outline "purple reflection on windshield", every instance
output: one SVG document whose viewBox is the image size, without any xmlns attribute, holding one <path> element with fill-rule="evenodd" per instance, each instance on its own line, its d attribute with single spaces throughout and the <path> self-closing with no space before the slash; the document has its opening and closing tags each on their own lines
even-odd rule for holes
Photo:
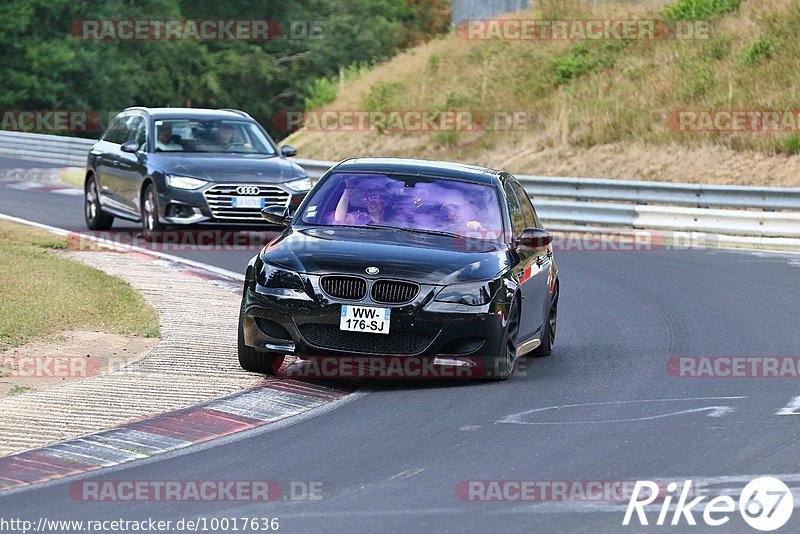
<svg viewBox="0 0 800 534">
<path fill-rule="evenodd" d="M 445 179 L 373 174 L 350 174 L 338 173 L 330 176 L 314 194 L 301 217 L 304 224 L 361 226 L 376 225 L 444 232 L 470 237 L 480 236 L 486 239 L 496 239 L 500 236 L 502 227 L 500 206 L 496 190 L 488 185 Z"/>
</svg>

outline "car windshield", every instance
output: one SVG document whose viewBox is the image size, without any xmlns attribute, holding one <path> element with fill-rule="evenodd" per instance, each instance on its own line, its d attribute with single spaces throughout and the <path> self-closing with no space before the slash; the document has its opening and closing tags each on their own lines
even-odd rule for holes
<svg viewBox="0 0 800 534">
<path fill-rule="evenodd" d="M 306 224 L 333 226 L 364 226 L 389 227 L 413 231 L 451 234 L 467 237 L 481 237 L 494 240 L 502 235 L 502 220 L 499 200 L 496 188 L 487 185 L 451 179 L 411 176 L 375 174 L 353 174 L 337 173 L 328 177 L 313 194 L 300 216 L 300 220 Z"/>
<path fill-rule="evenodd" d="M 258 126 L 252 122 L 239 120 L 207 120 L 177 119 L 164 119 L 155 121 L 156 136 L 155 141 L 155 148 L 156 152 L 211 153 L 234 153 L 268 155 L 276 155 L 274 147 Z"/>
</svg>

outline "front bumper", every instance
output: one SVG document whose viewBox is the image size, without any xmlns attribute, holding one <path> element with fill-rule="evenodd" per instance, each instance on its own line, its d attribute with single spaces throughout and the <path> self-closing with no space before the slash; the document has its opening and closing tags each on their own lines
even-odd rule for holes
<svg viewBox="0 0 800 534">
<path fill-rule="evenodd" d="M 501 302 L 493 302 L 483 306 L 470 306 L 436 302 L 432 299 L 440 286 L 422 285 L 418 297 L 408 304 L 390 305 L 371 301 L 369 296 L 358 302 L 331 299 L 320 290 L 318 276 L 304 274 L 311 289 L 305 292 L 286 290 L 281 295 L 250 281 L 244 292 L 241 309 L 245 344 L 258 350 L 291 354 L 304 359 L 319 357 L 347 358 L 358 357 L 409 357 L 451 360 L 472 359 L 489 368 L 500 350 L 504 335 L 507 306 Z M 356 333 L 340 331 L 339 324 L 342 304 L 391 309 L 389 334 Z"/>
<path fill-rule="evenodd" d="M 263 220 L 260 213 L 261 208 L 232 208 L 232 199 L 235 195 L 235 188 L 239 186 L 254 186 L 262 188 L 261 194 L 252 196 L 262 198 L 265 206 L 278 205 L 285 206 L 292 210 L 297 209 L 307 192 L 295 192 L 279 184 L 240 184 L 212 184 L 197 190 L 184 190 L 166 187 L 159 194 L 160 221 L 164 224 L 173 226 L 238 227 L 246 226 L 265 227 L 271 226 Z"/>
</svg>

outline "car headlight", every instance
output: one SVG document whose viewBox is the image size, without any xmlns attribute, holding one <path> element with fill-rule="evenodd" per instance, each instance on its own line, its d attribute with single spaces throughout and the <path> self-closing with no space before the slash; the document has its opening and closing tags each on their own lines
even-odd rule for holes
<svg viewBox="0 0 800 534">
<path fill-rule="evenodd" d="M 168 186 L 174 188 L 188 190 L 198 189 L 208 183 L 204 180 L 190 177 L 170 175 L 166 175 L 166 181 Z"/>
<path fill-rule="evenodd" d="M 479 306 L 487 304 L 491 301 L 493 294 L 489 281 L 454 284 L 446 286 L 437 294 L 434 300 L 440 302 L 456 303 L 474 306 Z"/>
<path fill-rule="evenodd" d="M 287 182 L 284 183 L 285 186 L 292 190 L 296 192 L 302 192 L 309 191 L 313 184 L 311 178 L 307 177 Z"/>
<path fill-rule="evenodd" d="M 304 284 L 302 278 L 296 272 L 266 263 L 263 263 L 263 267 L 258 277 L 258 284 L 265 288 L 274 289 L 284 289 L 296 291 L 304 291 Z"/>
</svg>

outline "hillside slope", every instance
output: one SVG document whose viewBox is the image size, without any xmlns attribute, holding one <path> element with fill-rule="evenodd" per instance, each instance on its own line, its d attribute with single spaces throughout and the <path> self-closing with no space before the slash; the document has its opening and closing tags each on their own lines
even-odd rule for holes
<svg viewBox="0 0 800 534">
<path fill-rule="evenodd" d="M 316 128 L 301 129 L 287 139 L 306 158 L 337 160 L 356 155 L 402 156 L 463 161 L 506 169 L 521 174 L 605 177 L 609 178 L 782 186 L 800 186 L 800 126 L 783 122 L 784 131 L 681 131 L 676 125 L 676 112 L 800 110 L 800 0 L 743 0 L 737 10 L 708 17 L 708 38 L 637 40 L 554 40 L 524 41 L 468 39 L 459 31 L 402 54 L 346 83 L 337 98 L 323 109 L 330 111 L 423 111 L 463 110 L 487 114 L 525 112 L 527 121 L 515 131 L 408 131 L 396 130 L 340 131 Z M 637 4 L 610 2 L 596 6 L 575 0 L 565 0 L 544 9 L 513 15 L 512 19 L 574 20 L 665 19 L 663 2 Z M 721 0 L 678 0 L 672 4 L 720 4 Z"/>
</svg>

